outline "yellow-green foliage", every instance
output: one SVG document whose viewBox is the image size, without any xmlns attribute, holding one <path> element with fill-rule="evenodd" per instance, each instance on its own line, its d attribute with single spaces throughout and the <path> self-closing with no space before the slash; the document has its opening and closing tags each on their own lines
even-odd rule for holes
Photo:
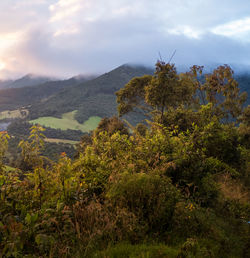
<svg viewBox="0 0 250 258">
<path fill-rule="evenodd" d="M 0 180 L 0 239 L 0 247 L 1 255 L 15 257 L 34 254 L 55 257 L 75 256 L 80 257 L 90 257 L 99 249 L 105 249 L 110 243 L 114 244 L 124 241 L 140 243 L 150 239 L 170 245 L 178 244 L 178 255 L 190 255 L 190 257 L 201 257 L 205 255 L 224 257 L 229 253 L 239 258 L 246 253 L 249 205 L 243 200 L 230 200 L 219 194 L 220 189 L 215 180 L 221 174 L 227 172 L 240 180 L 240 170 L 235 174 L 235 168 L 230 169 L 231 165 L 217 159 L 221 157 L 209 157 L 214 153 L 206 152 L 206 142 L 201 128 L 185 134 L 165 128 L 161 124 L 152 123 L 151 128 L 146 131 L 144 136 L 137 133 L 130 135 L 117 133 L 100 132 L 94 136 L 88 146 L 82 151 L 77 159 L 73 161 L 63 153 L 57 163 L 52 163 L 41 155 L 44 143 L 42 128 L 33 126 L 28 141 L 21 141 L 23 160 L 27 172 L 2 170 Z M 136 254 L 154 255 L 156 250 L 151 248 L 144 251 L 140 249 Z M 3 135 L 2 154 L 3 158 L 7 138 Z M 220 131 L 213 136 L 219 140 Z M 240 156 L 241 149 L 234 149 Z M 225 134 L 231 135 L 226 129 Z M 168 251 L 163 248 L 163 254 Z"/>
<path fill-rule="evenodd" d="M 167 121 L 167 111 L 159 118 L 159 113 L 153 114 L 153 122 L 148 120 L 148 125 L 141 128 L 136 127 L 130 135 L 116 118 L 103 120 L 98 129 L 83 142 L 76 159 L 72 160 L 63 152 L 57 163 L 43 157 L 44 137 L 41 126 L 32 126 L 30 138 L 21 141 L 21 170 L 6 171 L 4 158 L 9 138 L 6 133 L 0 134 L 0 257 L 124 257 L 181 257 L 249 257 L 249 223 L 250 219 L 249 188 L 249 146 L 233 122 L 223 122 L 212 102 L 193 110 L 188 108 L 188 120 L 181 120 L 186 111 L 184 105 Z M 72 120 L 72 113 L 65 116 Z"/>
<path fill-rule="evenodd" d="M 76 130 L 80 130 L 83 132 L 88 132 L 95 129 L 102 118 L 95 116 L 91 117 L 86 121 L 82 124 L 78 123 L 74 118 L 77 111 L 75 110 L 76 111 L 69 112 L 62 115 L 62 118 L 48 117 L 41 117 L 37 119 L 33 120 L 30 121 L 31 124 L 41 124 L 42 126 L 49 127 L 57 129 L 65 130 L 69 129 Z"/>
</svg>

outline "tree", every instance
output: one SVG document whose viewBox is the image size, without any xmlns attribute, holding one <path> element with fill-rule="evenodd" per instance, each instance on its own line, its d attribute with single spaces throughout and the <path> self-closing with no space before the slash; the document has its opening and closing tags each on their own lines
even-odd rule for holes
<svg viewBox="0 0 250 258">
<path fill-rule="evenodd" d="M 106 131 L 110 136 L 119 131 L 121 134 L 125 134 L 127 135 L 129 134 L 128 130 L 125 126 L 124 124 L 118 117 L 114 116 L 110 118 L 108 118 L 106 117 L 101 120 L 97 128 L 94 132 L 94 135 L 97 136 L 98 136 L 100 132 Z"/>
<path fill-rule="evenodd" d="M 246 100 L 247 96 L 246 92 L 240 94 L 240 90 L 238 86 L 238 82 L 233 78 L 234 71 L 227 65 L 223 65 L 225 66 L 220 66 L 214 70 L 212 74 L 206 75 L 206 81 L 204 85 L 204 89 L 206 93 L 206 97 L 208 102 L 212 103 L 218 116 L 225 119 L 232 118 L 236 118 L 242 113 L 243 109 L 243 105 Z"/>
<path fill-rule="evenodd" d="M 28 139 L 30 141 L 26 141 L 22 140 L 19 144 L 19 146 L 22 150 L 22 153 L 24 164 L 31 173 L 28 173 L 27 175 L 34 186 L 34 193 L 33 195 L 39 199 L 39 206 L 41 210 L 43 198 L 43 192 L 46 181 L 48 181 L 48 174 L 44 167 L 46 165 L 44 164 L 45 158 L 40 154 L 44 147 L 44 139 L 45 137 L 43 133 L 42 133 L 45 129 L 39 125 L 35 125 L 30 128 L 30 135 Z"/>
<path fill-rule="evenodd" d="M 204 105 L 211 103 L 212 107 L 212 114 L 223 120 L 223 122 L 231 122 L 239 117 L 243 110 L 243 105 L 247 96 L 246 92 L 241 94 L 237 82 L 233 77 L 233 71 L 228 65 L 220 66 L 211 73 L 203 75 L 203 66 L 192 66 L 189 72 L 185 73 L 177 74 L 174 64 L 165 63 L 159 60 L 156 64 L 156 70 L 153 76 L 147 75 L 133 79 L 122 89 L 117 92 L 118 111 L 120 116 L 139 108 L 153 115 L 156 120 L 163 124 L 164 116 L 170 115 L 169 111 L 173 112 L 178 108 L 182 107 L 183 110 L 190 110 L 196 112 Z"/>
<path fill-rule="evenodd" d="M 136 108 L 140 108 L 144 111 L 150 111 L 149 106 L 148 108 L 145 104 L 145 86 L 148 85 L 152 78 L 152 76 L 150 75 L 145 75 L 145 76 L 133 78 L 129 83 L 125 85 L 125 87 L 116 92 L 118 106 L 118 110 L 119 116 L 125 115 L 126 114 L 132 111 Z"/>
<path fill-rule="evenodd" d="M 177 108 L 181 103 L 186 105 L 191 103 L 194 95 L 195 89 L 194 85 L 188 74 L 182 74 L 178 75 L 174 64 L 165 63 L 159 60 L 156 64 L 156 70 L 154 76 L 146 75 L 142 77 L 138 77 L 133 79 L 122 89 L 116 93 L 117 97 L 119 115 L 121 116 L 137 108 L 141 109 L 148 112 L 153 112 L 160 115 L 162 121 L 164 113 L 169 107 Z"/>
</svg>

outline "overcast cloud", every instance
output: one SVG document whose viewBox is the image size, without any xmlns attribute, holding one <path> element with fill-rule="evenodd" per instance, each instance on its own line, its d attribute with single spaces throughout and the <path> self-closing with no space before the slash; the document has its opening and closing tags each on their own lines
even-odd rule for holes
<svg viewBox="0 0 250 258">
<path fill-rule="evenodd" d="M 188 66 L 194 64 L 206 65 L 223 64 L 250 66 L 250 4 L 248 0 L 160 0 L 154 1 L 148 0 L 0 0 L 0 78 L 19 76 L 26 73 L 45 74 L 66 77 L 81 73 L 99 73 L 108 71 L 124 63 L 135 63 L 153 66 L 161 53 L 162 58 L 166 60 L 176 51 L 173 61 L 179 66 Z"/>
</svg>

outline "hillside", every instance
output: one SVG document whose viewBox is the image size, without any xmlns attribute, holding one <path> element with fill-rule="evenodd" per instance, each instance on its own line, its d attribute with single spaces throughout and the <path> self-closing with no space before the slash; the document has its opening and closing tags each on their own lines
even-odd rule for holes
<svg viewBox="0 0 250 258">
<path fill-rule="evenodd" d="M 5 88 L 12 83 L 13 83 L 13 80 L 0 80 L 0 89 L 4 89 Z"/>
<path fill-rule="evenodd" d="M 30 86 L 19 88 L 14 88 L 4 89 L 0 90 L 0 111 L 8 110 L 12 110 L 35 103 L 37 103 L 46 99 L 65 88 L 75 85 L 79 83 L 87 80 L 89 78 L 81 77 L 74 77 L 69 79 L 60 81 L 51 81 L 43 83 L 39 85 L 34 86 Z"/>
<path fill-rule="evenodd" d="M 85 82 L 66 88 L 45 101 L 38 103 L 34 103 L 30 109 L 30 118 L 33 119 L 44 116 L 53 116 L 60 117 L 64 113 L 69 112 L 74 110 L 78 110 L 76 117 L 77 121 L 81 123 L 83 122 L 92 116 L 98 116 L 100 117 L 111 116 L 116 113 L 116 98 L 114 93 L 125 85 L 128 81 L 134 77 L 141 76 L 147 74 L 152 74 L 153 70 L 143 67 L 134 67 L 127 65 L 123 65 L 92 80 Z"/>
<path fill-rule="evenodd" d="M 6 85 L 5 86 L 4 88 L 20 88 L 24 87 L 33 86 L 39 85 L 49 81 L 50 81 L 54 80 L 50 77 L 44 76 L 39 76 L 31 74 L 28 74 L 16 80 L 12 81 Z"/>
</svg>

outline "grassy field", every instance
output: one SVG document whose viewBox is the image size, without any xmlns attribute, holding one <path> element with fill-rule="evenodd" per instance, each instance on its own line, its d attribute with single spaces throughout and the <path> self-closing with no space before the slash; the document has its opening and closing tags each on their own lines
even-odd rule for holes
<svg viewBox="0 0 250 258">
<path fill-rule="evenodd" d="M 8 110 L 0 112 L 0 120 L 5 119 L 10 119 L 21 118 L 25 118 L 28 114 L 28 110 L 26 109 L 16 109 L 18 110 L 14 110 L 10 111 Z"/>
<path fill-rule="evenodd" d="M 76 130 L 80 130 L 83 132 L 88 132 L 95 129 L 100 121 L 101 121 L 101 118 L 97 116 L 93 116 L 91 117 L 86 121 L 82 124 L 81 124 L 76 120 L 75 119 L 75 115 L 77 111 L 77 110 L 70 112 L 62 114 L 62 118 L 48 117 L 41 117 L 37 119 L 29 121 L 31 122 L 29 123 L 35 124 L 39 124 L 43 126 L 52 128 L 57 129 L 65 130 L 69 129 Z"/>
<path fill-rule="evenodd" d="M 78 141 L 68 140 L 64 139 L 50 138 L 45 138 L 46 143 L 47 142 L 54 143 L 63 143 L 70 144 L 74 145 L 78 143 Z"/>
</svg>

